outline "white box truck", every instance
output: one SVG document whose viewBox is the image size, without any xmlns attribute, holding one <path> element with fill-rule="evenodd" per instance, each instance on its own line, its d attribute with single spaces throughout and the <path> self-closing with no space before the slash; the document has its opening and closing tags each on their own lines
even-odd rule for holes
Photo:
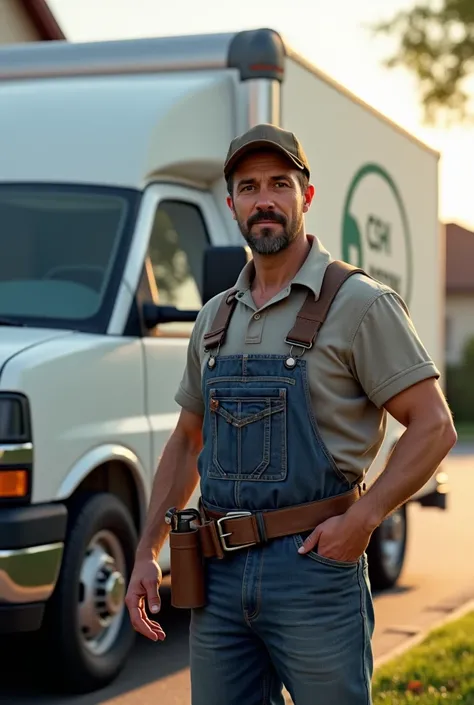
<svg viewBox="0 0 474 705">
<path fill-rule="evenodd" d="M 113 680 L 125 662 L 135 638 L 122 604 L 157 462 L 179 412 L 173 398 L 182 374 L 193 317 L 209 294 L 233 285 L 244 242 L 226 207 L 222 165 L 231 138 L 258 122 L 271 122 L 296 132 L 308 154 L 318 195 L 307 217 L 307 230 L 319 236 L 335 258 L 343 258 L 394 287 L 405 298 L 419 332 L 439 368 L 443 370 L 444 247 L 438 220 L 438 155 L 313 68 L 269 28 L 229 34 L 75 44 L 63 42 L 2 48 L 0 59 L 0 633 L 31 632 L 48 641 L 49 659 L 70 690 L 91 690 Z M 402 507 L 376 531 L 369 547 L 370 574 L 375 589 L 391 587 L 400 575 L 406 548 L 407 511 Z M 440 471 L 414 498 L 425 506 L 446 507 L 447 477 Z M 379 472 L 402 429 L 390 419 L 385 442 L 367 480 Z M 170 569 L 167 545 L 160 556 L 163 570 Z"/>
</svg>

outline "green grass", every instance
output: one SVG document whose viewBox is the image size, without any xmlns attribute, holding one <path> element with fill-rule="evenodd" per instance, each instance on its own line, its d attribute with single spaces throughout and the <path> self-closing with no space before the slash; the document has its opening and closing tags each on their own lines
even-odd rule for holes
<svg viewBox="0 0 474 705">
<path fill-rule="evenodd" d="M 421 643 L 410 650 L 397 659 L 386 664 L 376 671 L 373 681 L 373 691 L 374 705 L 458 705 L 474 705 L 474 611 L 465 616 L 434 631 Z"/>
<path fill-rule="evenodd" d="M 458 436 L 458 441 L 474 441 L 474 421 L 472 422 L 458 422 L 456 425 L 456 429 Z"/>
</svg>

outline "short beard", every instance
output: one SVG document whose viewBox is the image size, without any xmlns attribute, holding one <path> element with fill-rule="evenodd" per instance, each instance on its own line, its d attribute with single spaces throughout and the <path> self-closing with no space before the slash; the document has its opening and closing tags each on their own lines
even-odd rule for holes
<svg viewBox="0 0 474 705">
<path fill-rule="evenodd" d="M 302 215 L 297 221 L 296 219 L 288 223 L 286 218 L 271 211 L 269 212 L 261 212 L 253 216 L 244 224 L 242 221 L 238 220 L 238 225 L 242 235 L 253 252 L 262 255 L 271 255 L 276 254 L 287 249 L 296 238 L 301 227 L 302 223 Z M 252 226 L 262 221 L 272 221 L 280 224 L 282 228 L 281 232 L 276 232 L 272 229 L 263 227 L 258 236 L 251 233 Z"/>
<path fill-rule="evenodd" d="M 277 234 L 269 228 L 263 228 L 258 236 L 248 233 L 243 235 L 252 251 L 261 255 L 267 255 L 276 254 L 288 248 L 292 240 L 290 234 L 284 229 L 282 233 Z"/>
</svg>

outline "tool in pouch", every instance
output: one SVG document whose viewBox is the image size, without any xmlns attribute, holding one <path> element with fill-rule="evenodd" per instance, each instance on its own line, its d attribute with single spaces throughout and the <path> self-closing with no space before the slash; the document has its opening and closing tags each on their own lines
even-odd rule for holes
<svg viewBox="0 0 474 705">
<path fill-rule="evenodd" d="M 200 522 L 200 516 L 198 511 L 194 509 L 179 510 L 175 506 L 166 512 L 165 522 L 172 527 L 169 535 L 170 555 L 170 565 L 172 585 L 171 590 L 171 603 L 173 607 L 187 609 L 195 609 L 205 606 L 205 584 L 204 563 L 199 536 L 199 530 L 192 526 L 193 522 Z"/>
</svg>

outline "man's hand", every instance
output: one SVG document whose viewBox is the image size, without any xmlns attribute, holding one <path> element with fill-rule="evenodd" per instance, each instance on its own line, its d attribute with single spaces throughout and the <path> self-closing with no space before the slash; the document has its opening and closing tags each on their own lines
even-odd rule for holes
<svg viewBox="0 0 474 705">
<path fill-rule="evenodd" d="M 367 548 L 371 535 L 363 526 L 355 524 L 347 513 L 330 518 L 319 525 L 315 529 L 307 538 L 298 552 L 302 554 L 314 550 L 323 557 L 344 562 L 353 562 L 358 560 Z"/>
<path fill-rule="evenodd" d="M 151 558 L 138 558 L 132 573 L 125 600 L 129 612 L 132 625 L 135 630 L 152 641 L 163 641 L 166 636 L 161 626 L 148 618 L 145 609 L 145 598 L 151 613 L 158 613 L 162 604 L 159 595 L 159 589 L 162 579 L 162 573 L 158 563 Z"/>
</svg>

